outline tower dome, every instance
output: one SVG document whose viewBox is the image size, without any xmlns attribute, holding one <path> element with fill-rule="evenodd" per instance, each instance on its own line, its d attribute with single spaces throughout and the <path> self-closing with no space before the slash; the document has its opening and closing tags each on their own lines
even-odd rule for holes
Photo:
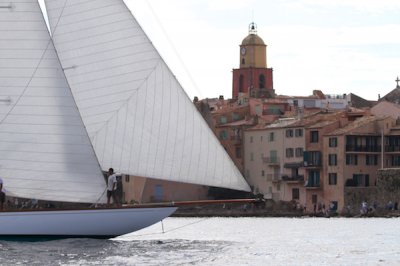
<svg viewBox="0 0 400 266">
<path fill-rule="evenodd" d="M 245 38 L 243 39 L 242 44 L 243 45 L 265 45 L 264 41 L 257 35 L 257 26 L 253 21 L 249 26 L 249 35 Z"/>
</svg>

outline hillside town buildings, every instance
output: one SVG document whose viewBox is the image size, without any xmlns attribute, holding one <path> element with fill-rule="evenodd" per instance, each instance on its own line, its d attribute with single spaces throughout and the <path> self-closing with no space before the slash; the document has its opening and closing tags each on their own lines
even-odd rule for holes
<svg viewBox="0 0 400 266">
<path fill-rule="evenodd" d="M 273 70 L 267 63 L 267 46 L 257 32 L 257 26 L 252 22 L 249 27 L 249 33 L 239 46 L 239 68 L 232 71 L 232 99 L 226 99 L 222 96 L 211 99 L 194 99 L 194 103 L 251 187 L 254 194 L 258 194 L 268 200 L 290 202 L 307 213 L 317 213 L 329 209 L 336 212 L 343 212 L 351 205 L 356 205 L 354 194 L 368 196 L 369 190 L 378 184 L 378 170 L 400 166 L 400 95 L 399 78 L 396 79 L 396 89 L 375 101 L 366 100 L 352 93 L 342 94 L 331 94 L 318 90 L 313 90 L 310 96 L 298 96 L 280 95 L 273 85 Z M 208 187 L 126 176 L 123 180 L 125 201 L 153 202 L 204 199 L 211 196 Z"/>
<path fill-rule="evenodd" d="M 277 201 L 293 202 L 308 213 L 314 213 L 329 209 L 340 212 L 353 203 L 345 193 L 350 189 L 362 191 L 377 184 L 377 173 L 379 169 L 400 166 L 400 148 L 400 107 L 399 103 L 400 95 L 396 96 L 400 90 L 398 78 L 396 89 L 378 101 L 368 101 L 352 93 L 346 94 L 325 94 L 321 91 L 315 89 L 310 96 L 295 96 L 277 95 L 273 87 L 272 68 L 267 67 L 266 43 L 257 35 L 255 24 L 250 24 L 249 33 L 240 46 L 240 68 L 233 70 L 232 100 L 225 100 L 210 112 L 213 121 L 212 126 L 217 137 L 239 167 L 255 194 L 260 194 L 266 199 Z"/>
</svg>

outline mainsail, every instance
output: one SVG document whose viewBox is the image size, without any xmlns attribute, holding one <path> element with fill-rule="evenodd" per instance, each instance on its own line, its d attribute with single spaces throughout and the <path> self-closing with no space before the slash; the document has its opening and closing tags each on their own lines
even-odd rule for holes
<svg viewBox="0 0 400 266">
<path fill-rule="evenodd" d="M 103 201 L 103 193 L 105 189 L 105 182 L 92 146 L 60 64 L 37 0 L 0 0 L 0 176 L 4 181 L 7 195 L 35 199 L 75 202 L 92 202 Z"/>
<path fill-rule="evenodd" d="M 243 190 L 250 190 L 248 185 L 228 155 L 186 94 L 172 73 L 122 0 L 98 0 L 94 1 L 68 0 L 45 0 L 53 39 L 64 70 L 101 166 L 105 169 L 112 167 L 123 173 L 140 176 L 189 183 Z"/>
</svg>

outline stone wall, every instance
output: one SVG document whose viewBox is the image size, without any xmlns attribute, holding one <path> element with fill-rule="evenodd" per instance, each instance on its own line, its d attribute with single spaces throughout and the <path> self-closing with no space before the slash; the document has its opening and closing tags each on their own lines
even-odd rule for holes
<svg viewBox="0 0 400 266">
<path fill-rule="evenodd" d="M 355 215 L 360 213 L 361 205 L 362 201 L 366 201 L 370 207 L 377 206 L 377 212 L 383 213 L 389 201 L 394 202 L 400 202 L 400 168 L 392 168 L 386 169 L 378 170 L 377 177 L 377 186 L 367 187 L 345 187 L 344 192 L 344 206 L 345 206 L 343 210 L 339 210 L 342 214 Z"/>
</svg>

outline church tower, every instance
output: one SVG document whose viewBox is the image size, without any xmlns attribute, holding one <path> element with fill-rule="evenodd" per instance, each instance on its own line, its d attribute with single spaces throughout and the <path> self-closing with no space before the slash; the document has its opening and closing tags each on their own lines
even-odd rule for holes
<svg viewBox="0 0 400 266">
<path fill-rule="evenodd" d="M 249 26 L 249 35 L 245 38 L 244 38 L 240 47 L 240 69 L 233 69 L 233 76 L 232 97 L 237 99 L 241 93 L 247 94 L 251 97 L 258 98 L 271 98 L 275 96 L 273 85 L 273 81 L 272 68 L 267 68 L 267 56 L 266 49 L 267 47 L 262 39 L 257 34 L 257 27 L 255 23 L 251 23 Z"/>
</svg>

